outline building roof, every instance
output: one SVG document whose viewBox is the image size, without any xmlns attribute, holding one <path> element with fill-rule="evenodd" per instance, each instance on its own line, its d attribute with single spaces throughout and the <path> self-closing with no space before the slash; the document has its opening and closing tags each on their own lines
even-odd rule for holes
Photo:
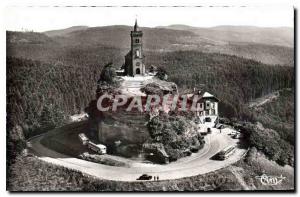
<svg viewBox="0 0 300 197">
<path fill-rule="evenodd" d="M 126 57 L 131 57 L 132 53 L 131 49 L 125 56 Z"/>
<path fill-rule="evenodd" d="M 202 98 L 211 98 L 216 99 L 219 103 L 219 99 L 213 95 L 208 92 L 204 92 L 202 96 Z"/>
<path fill-rule="evenodd" d="M 138 28 L 137 19 L 135 20 L 134 31 L 139 31 Z"/>
<path fill-rule="evenodd" d="M 203 101 L 203 99 L 215 99 L 218 103 L 219 101 L 219 99 L 213 95 L 208 92 L 203 92 L 199 91 L 196 93 L 187 93 L 183 95 L 185 95 L 190 99 L 194 99 L 194 96 L 198 96 L 197 99 L 198 97 L 198 102 L 201 101 Z"/>
<path fill-rule="evenodd" d="M 202 97 L 204 98 L 215 97 L 213 95 L 207 92 L 205 92 Z"/>
</svg>

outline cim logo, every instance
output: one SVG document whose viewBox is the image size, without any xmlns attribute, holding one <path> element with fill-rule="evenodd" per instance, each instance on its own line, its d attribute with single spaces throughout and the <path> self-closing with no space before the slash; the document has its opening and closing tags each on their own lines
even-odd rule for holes
<svg viewBox="0 0 300 197">
<path fill-rule="evenodd" d="M 286 177 L 281 176 L 283 175 L 279 176 L 269 176 L 265 174 L 264 174 L 260 176 L 256 176 L 255 178 L 260 179 L 261 183 L 264 185 L 272 186 L 277 185 L 282 183 L 282 182 Z"/>
</svg>

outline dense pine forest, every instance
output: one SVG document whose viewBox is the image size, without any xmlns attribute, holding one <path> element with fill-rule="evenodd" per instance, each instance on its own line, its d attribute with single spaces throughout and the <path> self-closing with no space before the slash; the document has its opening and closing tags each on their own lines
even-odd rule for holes
<svg viewBox="0 0 300 197">
<path fill-rule="evenodd" d="M 170 77 L 169 80 L 174 81 L 182 89 L 191 89 L 195 87 L 211 92 L 221 100 L 221 113 L 226 116 L 234 116 L 238 117 L 240 114 L 242 105 L 255 98 L 260 97 L 273 91 L 287 87 L 294 87 L 294 76 L 293 67 L 275 66 L 266 65 L 255 61 L 227 55 L 211 53 L 202 53 L 194 51 L 179 51 L 177 52 L 156 54 L 152 53 L 147 56 L 147 61 L 148 65 L 157 65 L 164 68 L 168 72 Z"/>
<path fill-rule="evenodd" d="M 46 127 L 52 127 L 60 125 L 70 115 L 82 112 L 89 102 L 94 98 L 96 86 L 96 82 L 103 66 L 109 60 L 103 60 L 103 64 L 97 65 L 87 64 L 82 66 L 75 64 L 60 63 L 54 64 L 40 61 L 11 57 L 7 57 L 7 95 L 8 129 L 13 131 L 16 126 L 20 126 L 26 139 L 37 134 Z M 169 73 L 169 80 L 178 84 L 181 89 L 197 87 L 201 89 L 206 90 L 216 95 L 221 99 L 220 109 L 222 115 L 229 117 L 241 117 L 243 110 L 243 105 L 250 100 L 276 90 L 288 87 L 293 87 L 294 83 L 293 67 L 275 66 L 269 66 L 254 61 L 226 55 L 216 54 L 209 54 L 192 51 L 179 52 L 168 53 L 151 53 L 147 54 L 147 65 L 156 65 L 164 68 Z M 76 62 L 77 57 L 79 63 L 82 57 L 74 56 L 72 61 Z"/>
<path fill-rule="evenodd" d="M 12 150 L 11 153 L 21 150 L 24 145 L 24 140 L 55 127 L 64 124 L 72 114 L 83 112 L 91 100 L 95 98 L 96 83 L 104 65 L 112 62 L 115 68 L 121 67 L 123 63 L 125 54 L 128 49 L 114 46 L 107 46 L 91 42 L 84 44 L 77 43 L 72 40 L 61 37 L 53 39 L 43 34 L 35 33 L 7 32 L 7 114 L 8 150 Z M 220 107 L 221 116 L 229 118 L 248 119 L 251 114 L 245 106 L 248 101 L 277 90 L 285 88 L 294 88 L 294 67 L 279 65 L 270 65 L 236 56 L 217 53 L 205 53 L 198 50 L 170 51 L 145 50 L 145 63 L 148 68 L 152 65 L 165 69 L 169 76 L 168 80 L 177 83 L 180 90 L 196 88 L 210 92 L 215 95 L 221 100 Z M 181 31 L 176 31 L 174 35 L 168 38 L 175 39 Z M 170 43 L 175 41 L 169 40 Z"/>
<path fill-rule="evenodd" d="M 196 36 L 206 33 L 199 30 L 194 33 L 187 31 L 147 28 L 145 32 L 145 63 L 147 68 L 154 65 L 168 73 L 168 80 L 177 83 L 180 93 L 195 87 L 201 90 L 210 92 L 220 98 L 220 116 L 235 121 L 261 122 L 266 128 L 265 132 L 257 131 L 250 133 L 249 143 L 278 163 L 292 165 L 294 154 L 294 86 L 295 76 L 293 64 L 294 62 L 292 48 L 288 46 L 270 45 L 275 42 L 272 39 L 266 43 L 237 43 L 232 41 L 227 45 L 218 45 L 201 40 Z M 104 28 L 91 28 L 65 34 L 61 32 L 54 32 L 57 36 L 32 32 L 7 32 L 7 56 L 6 60 L 7 96 L 7 163 L 15 165 L 7 170 L 15 175 L 21 165 L 29 159 L 16 156 L 26 147 L 26 139 L 62 125 L 69 121 L 69 116 L 74 114 L 83 112 L 91 100 L 95 99 L 96 85 L 104 65 L 112 63 L 115 68 L 120 68 L 124 62 L 124 56 L 128 50 L 129 37 L 128 32 L 131 27 L 116 26 Z M 280 89 L 280 97 L 273 102 L 268 103 L 255 111 L 248 108 L 248 102 Z M 57 172 L 61 173 L 60 169 L 44 166 L 45 172 L 50 168 L 50 178 Z M 27 166 L 25 170 L 32 172 L 31 167 Z M 41 164 L 33 159 L 32 163 Z M 188 49 L 182 50 L 187 45 Z M 112 36 L 115 40 L 109 40 Z M 67 182 L 78 182 L 73 180 Z"/>
</svg>

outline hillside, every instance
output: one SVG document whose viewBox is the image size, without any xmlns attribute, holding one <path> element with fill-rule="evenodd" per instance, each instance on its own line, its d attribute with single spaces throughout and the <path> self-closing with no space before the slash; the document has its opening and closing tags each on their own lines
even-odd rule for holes
<svg viewBox="0 0 300 197">
<path fill-rule="evenodd" d="M 208 40 L 213 40 L 221 42 L 239 42 L 263 44 L 270 45 L 274 45 L 290 47 L 294 47 L 293 37 L 294 39 L 293 32 L 293 28 L 287 27 L 273 27 L 265 28 L 267 27 L 244 26 L 219 26 L 208 28 L 203 28 L 181 25 L 171 25 L 169 26 L 161 26 L 158 28 L 164 28 L 168 29 L 179 30 L 190 31 L 195 33 L 201 37 Z"/>
<path fill-rule="evenodd" d="M 277 64 L 293 66 L 294 62 L 293 43 L 293 29 L 285 27 L 277 28 L 244 27 L 242 26 L 222 26 L 210 28 L 201 28 L 179 25 L 151 28 L 142 28 L 144 35 L 143 39 L 145 51 L 155 51 L 162 52 L 184 50 L 195 50 L 203 52 L 216 53 L 220 53 L 237 56 L 262 62 L 268 64 Z M 56 48 L 52 50 L 57 50 L 58 46 L 63 49 L 66 48 L 73 48 L 79 46 L 86 49 L 90 48 L 93 49 L 101 47 L 112 48 L 116 48 L 126 52 L 129 48 L 130 38 L 129 33 L 133 27 L 116 25 L 116 26 L 93 27 L 77 26 L 59 30 L 48 31 L 43 33 L 34 33 L 38 41 L 42 36 L 53 42 L 41 42 L 39 48 Z M 34 44 L 26 42 L 28 33 L 16 32 L 7 32 L 8 47 L 14 51 L 16 44 L 20 47 Z"/>
<path fill-rule="evenodd" d="M 126 26 L 107 26 L 103 27 L 93 27 L 86 29 L 82 30 L 74 31 L 57 36 L 51 37 L 56 40 L 65 45 L 75 45 L 92 46 L 99 45 L 118 48 L 129 48 L 130 38 L 129 32 L 132 31 L 132 27 Z M 163 49 L 168 50 L 174 49 L 171 46 L 178 43 L 180 44 L 184 44 L 186 38 L 191 38 L 196 37 L 193 32 L 175 30 L 146 28 L 141 28 L 144 33 L 143 41 L 144 45 L 144 49 L 151 50 L 159 50 Z"/>
<path fill-rule="evenodd" d="M 54 30 L 44 32 L 44 34 L 50 37 L 57 36 L 64 36 L 74 31 L 84 30 L 88 28 L 88 26 L 72 26 L 72 27 L 64 29 Z"/>
</svg>

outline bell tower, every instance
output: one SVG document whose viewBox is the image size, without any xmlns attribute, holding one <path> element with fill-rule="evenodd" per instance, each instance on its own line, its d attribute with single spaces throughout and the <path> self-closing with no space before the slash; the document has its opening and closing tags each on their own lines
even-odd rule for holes
<svg viewBox="0 0 300 197">
<path fill-rule="evenodd" d="M 139 30 L 139 28 L 136 19 L 135 23 L 134 28 L 130 35 L 131 37 L 131 50 L 125 57 L 125 69 L 126 75 L 132 76 L 139 75 L 145 75 L 145 68 L 144 61 L 143 50 L 142 46 L 143 46 L 142 40 L 143 32 Z"/>
</svg>

